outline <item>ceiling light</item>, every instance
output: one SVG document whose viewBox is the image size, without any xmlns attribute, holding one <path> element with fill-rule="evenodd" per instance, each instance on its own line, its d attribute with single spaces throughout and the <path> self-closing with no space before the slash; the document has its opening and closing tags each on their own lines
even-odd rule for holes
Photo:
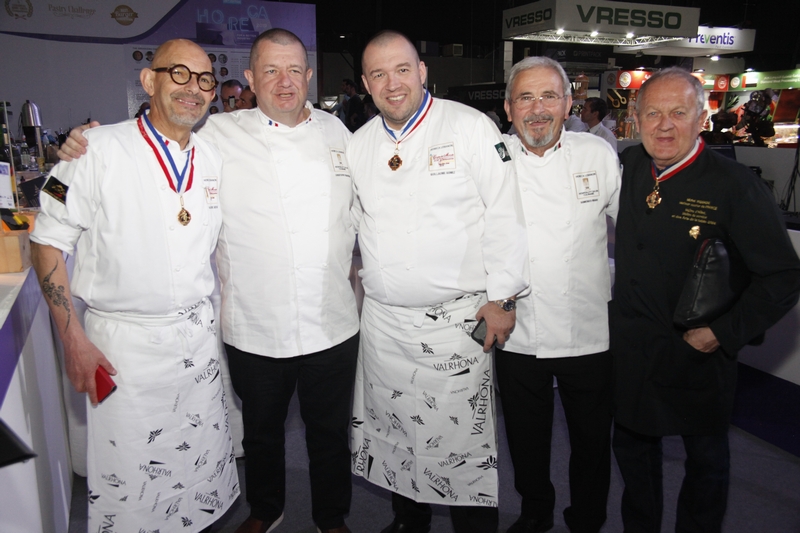
<svg viewBox="0 0 800 533">
<path fill-rule="evenodd" d="M 704 72 L 704 69 L 695 69 L 694 72 Z"/>
<path fill-rule="evenodd" d="M 340 35 L 339 37 L 340 39 L 344 39 L 346 38 L 345 35 Z"/>
<path fill-rule="evenodd" d="M 597 31 L 592 31 L 590 35 L 592 36 L 590 37 L 595 37 L 599 34 L 598 33 Z"/>
<path fill-rule="evenodd" d="M 634 37 L 634 33 L 630 32 L 626 34 L 626 38 L 631 39 Z"/>
<path fill-rule="evenodd" d="M 564 33 L 564 29 L 563 28 L 559 28 L 556 33 L 558 34 L 556 35 L 560 35 Z"/>
<path fill-rule="evenodd" d="M 746 68 L 746 72 L 752 72 L 753 70 L 753 68 Z"/>
<path fill-rule="evenodd" d="M 711 56 L 711 61 L 719 61 L 719 56 L 717 55 Z"/>
</svg>

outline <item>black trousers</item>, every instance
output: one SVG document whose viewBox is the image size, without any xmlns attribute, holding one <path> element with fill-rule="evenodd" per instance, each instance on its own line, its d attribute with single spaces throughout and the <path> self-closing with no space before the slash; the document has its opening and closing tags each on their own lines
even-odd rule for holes
<svg viewBox="0 0 800 533">
<path fill-rule="evenodd" d="M 354 384 L 358 345 L 358 334 L 343 343 L 318 353 L 288 358 L 271 358 L 248 353 L 226 344 L 232 383 L 235 391 L 242 401 L 245 461 L 246 493 L 252 517 L 271 522 L 283 513 L 285 501 L 285 422 L 291 397 L 297 387 L 300 410 L 306 429 L 312 504 L 312 518 L 320 529 L 330 529 L 342 526 L 349 510 L 352 492 L 348 433 L 351 415 L 351 397 Z"/>
<path fill-rule="evenodd" d="M 677 502 L 676 533 L 719 533 L 726 508 L 729 482 L 730 457 L 727 431 L 717 435 L 682 435 L 687 458 L 685 464 L 685 474 Z M 625 533 L 660 533 L 663 510 L 662 437 L 642 435 L 616 423 L 614 431 L 613 449 L 625 485 L 622 500 L 621 511 Z"/>
<path fill-rule="evenodd" d="M 474 506 L 449 506 L 451 517 L 455 533 L 496 533 L 498 528 L 499 514 L 497 507 Z M 426 503 L 419 503 L 396 493 L 392 493 L 392 506 L 398 521 L 413 527 L 420 527 L 430 524 L 432 515 L 431 505 Z"/>
<path fill-rule="evenodd" d="M 510 452 L 515 474 L 515 488 L 522 497 L 521 515 L 527 519 L 545 521 L 552 518 L 555 506 L 555 491 L 550 476 L 551 443 L 554 407 L 553 377 L 557 378 L 559 391 L 568 427 L 571 452 L 569 463 L 570 505 L 564 511 L 565 520 L 572 533 L 596 533 L 606 520 L 606 509 L 610 480 L 611 442 L 611 354 L 606 352 L 575 357 L 541 358 L 497 349 L 495 359 L 496 371 Z"/>
</svg>

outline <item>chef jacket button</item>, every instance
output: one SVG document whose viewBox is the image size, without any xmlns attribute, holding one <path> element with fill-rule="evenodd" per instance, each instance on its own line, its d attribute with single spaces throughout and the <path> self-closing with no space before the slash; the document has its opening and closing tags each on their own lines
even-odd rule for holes
<svg viewBox="0 0 800 533">
<path fill-rule="evenodd" d="M 202 260 L 201 260 L 200 264 L 203 265 L 207 264 L 206 263 L 206 260 L 204 259 Z"/>
<path fill-rule="evenodd" d="M 534 223 L 532 222 L 528 222 L 528 226 L 533 226 Z"/>
<path fill-rule="evenodd" d="M 179 267 L 175 267 L 174 270 L 176 272 L 180 272 L 181 268 Z"/>
<path fill-rule="evenodd" d="M 562 295 L 566 295 L 567 294 L 567 290 L 562 290 Z"/>
<path fill-rule="evenodd" d="M 164 190 L 166 189 L 166 185 L 161 185 L 161 189 Z"/>
<path fill-rule="evenodd" d="M 325 261 L 323 264 L 322 262 L 322 267 L 325 268 L 329 267 L 328 266 L 328 265 Z"/>
<path fill-rule="evenodd" d="M 565 256 L 563 259 L 564 262 L 569 262 L 569 257 Z"/>
<path fill-rule="evenodd" d="M 407 233 L 409 234 L 413 232 L 413 230 L 414 229 L 410 228 L 408 230 L 407 228 Z"/>
<path fill-rule="evenodd" d="M 568 220 L 566 221 L 566 225 L 570 226 L 569 225 L 572 223 L 570 222 L 572 221 Z"/>
<path fill-rule="evenodd" d="M 406 267 L 408 271 L 409 270 L 410 270 L 414 267 L 410 265 Z"/>
<path fill-rule="evenodd" d="M 523 187 L 522 189 L 525 193 L 527 191 L 527 187 Z"/>
<path fill-rule="evenodd" d="M 328 226 L 327 228 L 326 226 L 323 230 L 324 232 L 328 232 L 329 230 Z"/>
<path fill-rule="evenodd" d="M 380 269 L 383 270 L 386 268 L 383 266 L 381 266 Z"/>
<path fill-rule="evenodd" d="M 636 246 L 637 250 L 643 250 L 644 246 L 642 243 L 638 243 Z"/>
<path fill-rule="evenodd" d="M 409 196 L 414 196 L 415 192 L 416 191 L 411 191 L 410 193 L 409 191 Z"/>
<path fill-rule="evenodd" d="M 534 295 L 537 296 L 539 295 L 539 291 L 534 291 Z"/>
<path fill-rule="evenodd" d="M 168 228 L 171 230 L 174 230 L 175 229 L 173 225 L 170 225 Z"/>
<path fill-rule="evenodd" d="M 636 286 L 638 285 L 638 281 L 635 279 L 631 279 L 630 281 L 630 285 L 632 286 Z"/>
</svg>

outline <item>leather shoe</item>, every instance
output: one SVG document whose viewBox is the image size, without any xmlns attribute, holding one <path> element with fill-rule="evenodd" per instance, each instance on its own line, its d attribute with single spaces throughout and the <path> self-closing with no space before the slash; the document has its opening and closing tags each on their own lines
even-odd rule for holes
<svg viewBox="0 0 800 533">
<path fill-rule="evenodd" d="M 283 512 L 276 520 L 269 522 L 254 518 L 251 514 L 236 530 L 235 533 L 268 533 L 274 531 L 277 526 L 281 523 L 284 517 Z"/>
<path fill-rule="evenodd" d="M 325 529 L 317 528 L 317 532 L 320 533 L 352 533 L 349 529 L 346 524 L 336 528 Z"/>
<path fill-rule="evenodd" d="M 516 522 L 507 530 L 507 533 L 543 533 L 548 531 L 554 527 L 553 515 L 540 519 L 529 519 L 521 515 Z"/>
<path fill-rule="evenodd" d="M 382 530 L 381 533 L 429 533 L 431 528 L 430 524 L 422 526 L 413 526 L 400 522 L 396 519 L 387 527 Z"/>
</svg>

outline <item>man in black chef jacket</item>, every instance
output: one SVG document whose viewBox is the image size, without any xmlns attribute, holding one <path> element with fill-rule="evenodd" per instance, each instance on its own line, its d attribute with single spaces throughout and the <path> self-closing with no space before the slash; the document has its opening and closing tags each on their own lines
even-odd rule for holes
<svg viewBox="0 0 800 533">
<path fill-rule="evenodd" d="M 719 532 L 726 507 L 729 476 L 728 429 L 735 391 L 738 350 L 768 329 L 796 304 L 800 290 L 800 264 L 768 188 L 747 167 L 707 150 L 698 136 L 706 117 L 702 84 L 686 71 L 671 67 L 655 74 L 641 87 L 635 117 L 643 144 L 626 149 L 620 158 L 624 167 L 616 239 L 616 290 L 609 313 L 614 372 L 615 427 L 613 447 L 625 485 L 622 501 L 622 517 L 626 533 L 659 532 L 663 508 L 661 436 L 681 434 L 686 452 L 685 475 L 678 500 L 676 532 Z M 709 238 L 722 238 L 731 258 L 732 272 L 742 272 L 746 287 L 730 310 L 706 326 L 683 331 L 673 326 L 673 314 L 699 244 Z"/>
</svg>

